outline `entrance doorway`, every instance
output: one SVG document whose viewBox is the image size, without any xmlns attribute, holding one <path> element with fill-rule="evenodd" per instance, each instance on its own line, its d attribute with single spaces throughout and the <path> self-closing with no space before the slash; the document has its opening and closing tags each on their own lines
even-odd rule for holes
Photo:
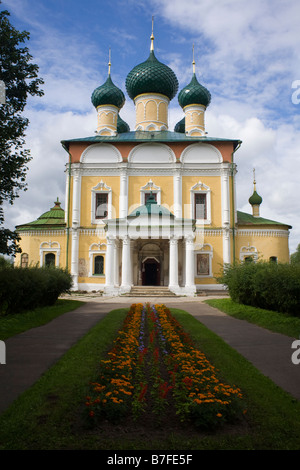
<svg viewBox="0 0 300 470">
<path fill-rule="evenodd" d="M 142 285 L 147 286 L 156 286 L 160 285 L 160 263 L 154 258 L 148 258 L 143 262 L 142 271 Z"/>
</svg>

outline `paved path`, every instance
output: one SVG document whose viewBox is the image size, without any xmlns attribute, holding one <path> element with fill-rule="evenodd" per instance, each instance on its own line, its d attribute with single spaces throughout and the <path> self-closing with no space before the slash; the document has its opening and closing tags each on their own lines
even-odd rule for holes
<svg viewBox="0 0 300 470">
<path fill-rule="evenodd" d="M 49 368 L 92 327 L 114 308 L 127 307 L 136 302 L 164 303 L 169 306 L 186 310 L 252 363 L 255 367 L 298 400 L 300 400 L 300 365 L 294 365 L 291 360 L 293 339 L 284 335 L 273 333 L 244 321 L 235 319 L 206 304 L 199 298 L 189 300 L 185 298 L 167 299 L 153 298 L 111 298 L 96 297 L 88 298 L 88 302 L 74 311 L 65 314 L 45 325 L 25 332 L 5 341 L 6 347 L 6 365 L 0 364 L 0 413 L 4 411 L 17 397 L 35 383 L 45 371 Z"/>
</svg>

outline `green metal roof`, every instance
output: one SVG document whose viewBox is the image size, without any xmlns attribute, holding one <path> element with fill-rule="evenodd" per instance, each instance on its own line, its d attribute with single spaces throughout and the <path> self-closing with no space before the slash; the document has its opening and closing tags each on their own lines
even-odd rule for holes
<svg viewBox="0 0 300 470">
<path fill-rule="evenodd" d="M 211 100 L 211 95 L 209 91 L 202 85 L 198 81 L 195 73 L 194 72 L 191 82 L 179 92 L 178 99 L 179 105 L 183 108 L 188 105 L 194 104 L 198 104 L 203 105 L 206 107 L 208 106 Z"/>
<path fill-rule="evenodd" d="M 140 206 L 133 211 L 128 215 L 129 218 L 134 217 L 151 214 L 151 215 L 168 216 L 172 218 L 174 218 L 174 214 L 173 214 L 167 209 L 163 206 L 159 205 L 152 194 L 151 194 L 148 199 L 146 204 Z"/>
<path fill-rule="evenodd" d="M 125 97 L 122 91 L 117 87 L 113 83 L 110 74 L 105 83 L 94 90 L 91 97 L 91 101 L 95 108 L 101 105 L 113 105 L 120 109 L 122 108 L 125 102 Z"/>
<path fill-rule="evenodd" d="M 44 213 L 35 221 L 17 226 L 16 229 L 19 232 L 23 231 L 38 230 L 64 229 L 66 227 L 65 220 L 65 212 L 60 206 L 61 202 L 57 199 L 53 208 L 48 211 Z"/>
<path fill-rule="evenodd" d="M 88 137 L 65 140 L 61 141 L 62 145 L 68 149 L 70 143 L 80 142 L 93 143 L 101 143 L 99 142 L 108 143 L 131 142 L 137 143 L 150 142 L 190 142 L 200 142 L 204 143 L 215 142 L 232 142 L 236 148 L 241 142 L 240 140 L 202 136 L 195 137 L 189 136 L 181 132 L 163 131 L 156 131 L 152 132 L 148 131 L 132 131 L 118 134 L 115 136 L 108 136 L 96 135 Z"/>
<path fill-rule="evenodd" d="M 134 67 L 127 76 L 126 81 L 126 89 L 129 96 L 132 99 L 141 94 L 146 93 L 159 93 L 165 95 L 171 100 L 176 95 L 178 88 L 178 81 L 176 76 L 172 69 L 158 60 L 155 55 L 153 50 L 151 50 L 148 59 L 144 62 Z"/>
<path fill-rule="evenodd" d="M 284 226 L 289 228 L 293 228 L 291 226 L 283 223 L 260 217 L 254 217 L 253 215 L 239 211 L 237 211 L 237 219 L 238 225 L 249 225 L 247 226 L 254 225 L 256 226 L 261 225 L 277 225 Z"/>
<path fill-rule="evenodd" d="M 255 190 L 252 195 L 249 199 L 249 203 L 252 205 L 260 205 L 262 202 L 262 198 Z"/>
</svg>

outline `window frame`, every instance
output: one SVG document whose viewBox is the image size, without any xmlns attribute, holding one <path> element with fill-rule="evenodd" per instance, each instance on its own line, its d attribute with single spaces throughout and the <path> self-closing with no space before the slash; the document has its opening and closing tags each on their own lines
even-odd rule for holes
<svg viewBox="0 0 300 470">
<path fill-rule="evenodd" d="M 104 221 L 108 219 L 112 218 L 112 189 L 106 183 L 101 180 L 96 186 L 91 189 L 91 224 L 96 225 L 104 225 Z M 96 217 L 97 197 L 98 194 L 107 194 L 107 216 L 105 217 Z"/>
<path fill-rule="evenodd" d="M 201 225 L 207 225 L 211 224 L 211 191 L 209 187 L 200 181 L 194 185 L 190 190 L 191 212 L 190 217 L 195 220 L 196 200 L 195 202 L 196 196 L 195 198 L 196 194 L 200 194 L 205 195 L 206 203 L 206 213 L 204 218 L 200 219 L 196 219 L 196 224 Z"/>
<path fill-rule="evenodd" d="M 212 264 L 213 254 L 213 247 L 209 244 L 204 244 L 202 248 L 199 250 L 195 251 L 195 277 L 199 279 L 208 278 L 214 277 L 213 276 Z M 207 262 L 208 268 L 208 272 L 206 273 L 199 273 L 198 270 L 198 256 L 202 256 L 200 255 L 204 255 L 208 257 L 208 264 Z"/>
</svg>

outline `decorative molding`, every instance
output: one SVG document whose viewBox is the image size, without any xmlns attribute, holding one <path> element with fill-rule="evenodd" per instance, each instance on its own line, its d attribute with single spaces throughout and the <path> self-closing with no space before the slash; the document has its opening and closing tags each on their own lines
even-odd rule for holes
<svg viewBox="0 0 300 470">
<path fill-rule="evenodd" d="M 157 202 L 160 206 L 161 202 L 161 188 L 153 183 L 154 182 L 150 179 L 144 186 L 140 188 L 140 204 L 143 205 L 145 204 L 145 193 L 149 192 L 149 191 L 155 194 L 157 194 Z"/>
</svg>

